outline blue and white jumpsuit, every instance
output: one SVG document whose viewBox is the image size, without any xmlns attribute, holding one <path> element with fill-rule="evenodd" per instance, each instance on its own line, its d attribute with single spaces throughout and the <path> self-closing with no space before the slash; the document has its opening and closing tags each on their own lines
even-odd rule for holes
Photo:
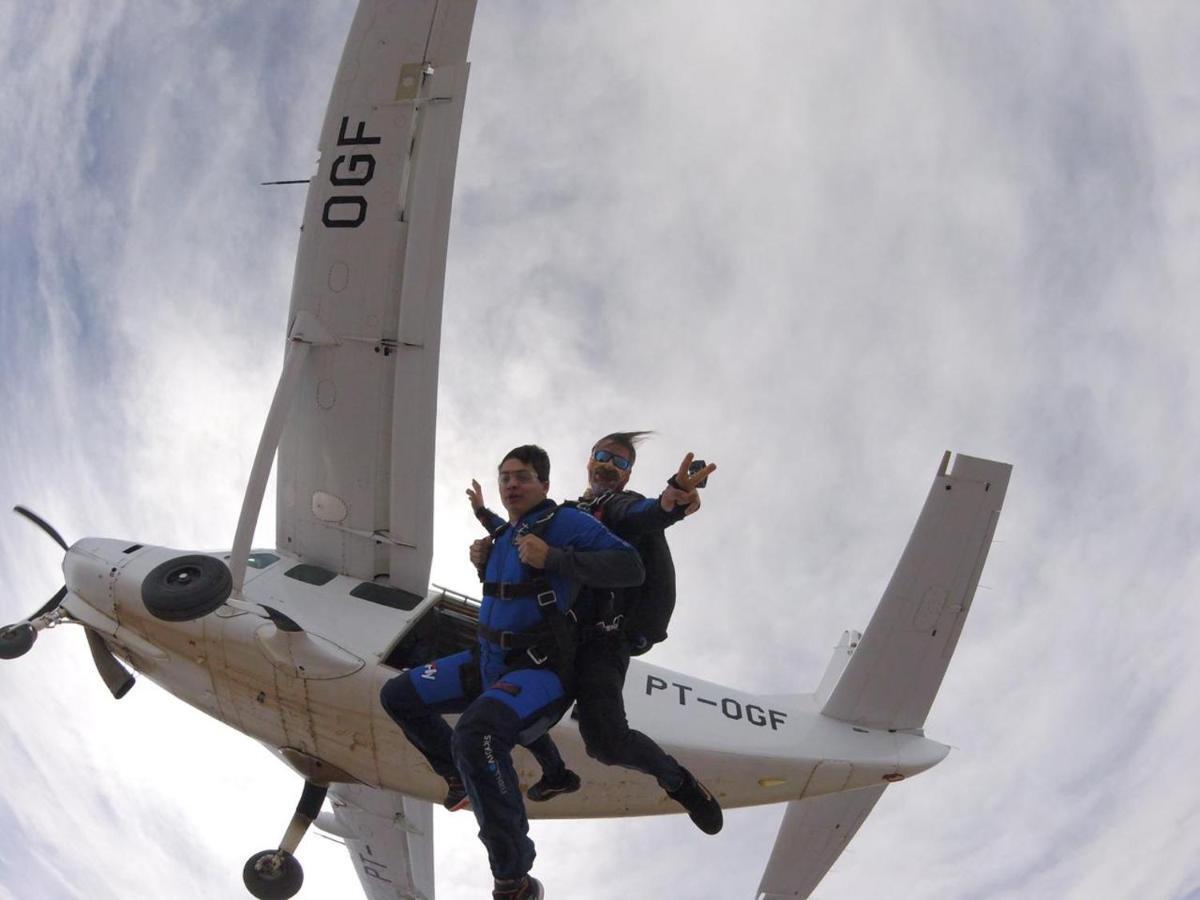
<svg viewBox="0 0 1200 900">
<path fill-rule="evenodd" d="M 485 571 L 478 647 L 410 669 L 385 684 L 380 697 L 385 709 L 436 772 L 448 779 L 461 776 L 479 825 L 479 835 L 486 848 L 495 879 L 519 878 L 529 872 L 535 856 L 519 782 L 510 756 L 513 746 L 533 739 L 564 714 L 568 699 L 550 638 L 527 650 L 520 646 L 536 634 L 548 635 L 547 623 L 569 612 L 582 586 L 613 588 L 640 585 L 645 573 L 637 552 L 588 514 L 546 500 L 496 537 Z M 534 570 L 519 560 L 515 539 L 532 529 L 550 546 L 544 570 Z M 453 731 L 443 719 L 442 713 L 463 713 Z M 471 667 L 477 664 L 479 680 L 477 689 Z"/>
</svg>

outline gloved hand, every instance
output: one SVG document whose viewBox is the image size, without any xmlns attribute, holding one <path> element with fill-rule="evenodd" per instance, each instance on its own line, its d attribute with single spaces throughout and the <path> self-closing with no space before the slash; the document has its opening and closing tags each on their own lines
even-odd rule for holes
<svg viewBox="0 0 1200 900">
<path fill-rule="evenodd" d="M 630 650 L 631 656 L 638 656 L 647 652 L 652 646 L 650 642 L 644 635 L 638 634 L 629 636 Z"/>
</svg>

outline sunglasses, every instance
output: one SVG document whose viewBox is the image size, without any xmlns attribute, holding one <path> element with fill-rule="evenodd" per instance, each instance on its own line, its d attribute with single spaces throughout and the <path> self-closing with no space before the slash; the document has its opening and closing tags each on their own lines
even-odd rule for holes
<svg viewBox="0 0 1200 900">
<path fill-rule="evenodd" d="M 603 463 L 608 461 L 622 471 L 627 471 L 632 467 L 632 463 L 629 459 L 615 454 L 607 450 L 602 449 L 593 451 L 592 457 L 595 461 Z"/>
</svg>

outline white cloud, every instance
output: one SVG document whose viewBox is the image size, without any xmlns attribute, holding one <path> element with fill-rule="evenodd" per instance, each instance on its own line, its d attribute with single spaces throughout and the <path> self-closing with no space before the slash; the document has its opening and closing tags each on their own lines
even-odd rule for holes
<svg viewBox="0 0 1200 900">
<path fill-rule="evenodd" d="M 638 482 L 648 490 L 690 448 L 720 463 L 701 514 L 673 535 L 682 592 L 671 636 L 654 660 L 752 690 L 811 690 L 843 628 L 864 626 L 906 538 L 942 450 L 948 447 L 1017 464 L 982 590 L 927 730 L 957 748 L 934 772 L 890 790 L 823 886 L 821 896 L 1186 896 L 1200 883 L 1193 709 L 1200 671 L 1185 642 L 1197 632 L 1196 577 L 1197 312 L 1197 12 L 1182 3 L 1078 5 L 1016 3 L 965 12 L 941 5 L 482 4 L 476 22 L 447 281 L 440 404 L 436 581 L 470 588 L 463 488 L 513 445 L 535 439 L 552 451 L 556 494 L 575 491 L 591 437 L 622 426 L 659 430 L 640 455 Z M 303 189 L 256 187 L 259 180 L 309 175 L 321 112 L 353 4 L 178 4 L 154 10 L 62 4 L 4 12 L 0 150 L 11 176 L 0 187 L 5 463 L 0 499 L 34 505 L 71 539 L 94 532 L 189 547 L 227 545 L 277 369 Z M 0 851 L 0 896 L 202 895 L 237 896 L 243 858 L 279 838 L 299 787 L 278 763 L 145 683 L 116 705 L 93 676 L 76 634 L 58 632 L 0 672 L 1 752 L 11 779 Z M 758 881 L 781 811 L 735 811 L 718 838 L 704 838 L 683 819 L 533 824 L 541 873 L 554 896 L 749 896 Z M 60 582 L 54 545 L 14 517 L 0 532 L 0 604 L 6 621 L 34 610 Z M 439 896 L 478 896 L 488 880 L 470 817 L 438 816 Z M 337 896 L 355 883 L 343 849 L 310 836 L 302 847 L 310 896 Z"/>
</svg>

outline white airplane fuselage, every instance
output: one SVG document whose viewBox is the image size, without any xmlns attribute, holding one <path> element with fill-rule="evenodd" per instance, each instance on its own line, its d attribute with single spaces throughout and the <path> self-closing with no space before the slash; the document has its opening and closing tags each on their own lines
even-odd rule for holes
<svg viewBox="0 0 1200 900">
<path fill-rule="evenodd" d="M 172 694 L 267 746 L 313 781 L 351 780 L 439 802 L 446 788 L 383 710 L 378 699 L 381 686 L 403 668 L 428 661 L 434 644 L 417 642 L 416 626 L 446 602 L 465 608 L 465 598 L 435 587 L 423 598 L 366 587 L 362 582 L 311 567 L 281 551 L 256 551 L 241 596 L 192 621 L 167 622 L 150 614 L 142 600 L 142 581 L 154 567 L 184 554 L 179 550 L 89 537 L 73 544 L 63 564 L 69 593 L 62 606 L 73 617 L 101 633 L 115 654 Z M 876 785 L 917 774 L 942 760 L 950 748 L 919 735 L 859 727 L 823 716 L 812 694 L 752 695 L 633 659 L 623 691 L 630 725 L 650 735 L 708 785 L 726 808 L 780 802 Z M 566 716 L 552 733 L 567 761 L 584 778 L 582 791 L 529 807 L 530 817 L 596 817 L 680 812 L 648 776 L 588 759 L 575 723 Z M 514 760 L 525 785 L 539 778 L 537 766 L 523 750 Z M 407 639 L 409 657 L 397 655 Z"/>
</svg>

